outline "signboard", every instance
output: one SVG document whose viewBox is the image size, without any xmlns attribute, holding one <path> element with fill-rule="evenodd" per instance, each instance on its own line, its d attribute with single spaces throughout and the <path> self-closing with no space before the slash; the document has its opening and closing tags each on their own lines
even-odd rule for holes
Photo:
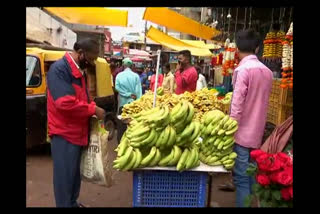
<svg viewBox="0 0 320 214">
<path fill-rule="evenodd" d="M 178 54 L 176 53 L 170 53 L 169 58 L 169 63 L 178 63 Z"/>
</svg>

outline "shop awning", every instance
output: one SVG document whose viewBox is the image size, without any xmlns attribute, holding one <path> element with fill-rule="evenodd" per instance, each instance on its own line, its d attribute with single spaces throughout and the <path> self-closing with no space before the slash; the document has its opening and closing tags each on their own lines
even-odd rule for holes
<svg viewBox="0 0 320 214">
<path fill-rule="evenodd" d="M 159 25 L 161 25 L 174 30 L 180 32 L 186 33 L 200 38 L 210 40 L 214 37 L 221 33 L 217 29 L 206 26 L 194 20 L 180 14 L 174 11 L 164 7 L 147 7 L 144 14 L 143 19 L 146 20 L 150 21 Z"/>
<path fill-rule="evenodd" d="M 219 49 L 221 46 L 214 44 L 207 44 L 202 41 L 194 40 L 180 40 L 186 43 L 199 48 L 210 49 Z"/>
<path fill-rule="evenodd" d="M 183 41 L 170 36 L 162 32 L 151 26 L 149 30 L 148 31 L 146 36 L 156 42 L 157 42 L 166 47 L 177 51 L 186 50 L 186 49 L 190 51 L 192 55 L 197 56 L 211 56 L 213 55 L 209 49 L 202 48 L 196 47 Z"/>
<path fill-rule="evenodd" d="M 59 17 L 68 23 L 77 24 L 97 25 L 106 26 L 120 26 L 127 27 L 128 19 L 128 11 L 122 10 L 105 8 L 101 7 L 45 7 L 46 10 L 54 15 Z"/>
</svg>

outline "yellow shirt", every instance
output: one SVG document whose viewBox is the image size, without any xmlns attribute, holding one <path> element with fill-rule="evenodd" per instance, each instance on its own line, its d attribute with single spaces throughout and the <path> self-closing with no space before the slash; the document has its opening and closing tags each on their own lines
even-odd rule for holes
<svg viewBox="0 0 320 214">
<path fill-rule="evenodd" d="M 168 74 L 164 74 L 164 78 L 162 86 L 164 90 L 170 92 L 170 93 L 174 93 L 174 74 L 173 76 L 172 72 L 168 72 Z"/>
</svg>

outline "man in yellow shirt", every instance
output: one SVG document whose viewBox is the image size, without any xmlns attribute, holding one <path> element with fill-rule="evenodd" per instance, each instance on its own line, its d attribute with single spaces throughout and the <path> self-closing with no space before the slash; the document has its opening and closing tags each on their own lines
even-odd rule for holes
<svg viewBox="0 0 320 214">
<path fill-rule="evenodd" d="M 166 64 L 165 64 L 163 69 L 164 73 L 164 78 L 162 86 L 166 93 L 167 92 L 174 93 L 174 85 L 175 81 L 174 80 L 174 76 L 170 70 L 170 64 L 168 63 Z"/>
</svg>

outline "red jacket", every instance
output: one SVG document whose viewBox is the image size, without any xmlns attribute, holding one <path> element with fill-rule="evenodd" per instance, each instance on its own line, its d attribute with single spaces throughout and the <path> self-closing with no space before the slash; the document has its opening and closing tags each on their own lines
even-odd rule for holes
<svg viewBox="0 0 320 214">
<path fill-rule="evenodd" d="M 96 106 L 95 102 L 90 101 L 85 78 L 81 73 L 74 62 L 73 62 L 68 52 L 66 55 L 61 59 L 52 64 L 47 75 L 47 83 L 48 87 L 47 94 L 47 109 L 49 136 L 58 135 L 62 137 L 69 142 L 76 145 L 85 146 L 88 144 L 89 122 L 90 117 L 94 115 Z"/>
</svg>

